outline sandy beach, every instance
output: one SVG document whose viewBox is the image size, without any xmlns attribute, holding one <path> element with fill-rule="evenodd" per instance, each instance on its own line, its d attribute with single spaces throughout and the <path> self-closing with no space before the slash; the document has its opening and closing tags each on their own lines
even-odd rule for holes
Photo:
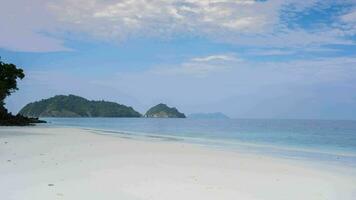
<svg viewBox="0 0 356 200">
<path fill-rule="evenodd" d="M 46 200 L 50 199 L 83 200 L 111 199 L 130 200 L 194 200 L 198 199 L 211 200 L 225 200 L 229 199 L 254 200 L 353 200 L 356 196 L 356 174 L 354 169 L 345 167 L 315 165 L 310 162 L 298 160 L 274 158 L 267 156 L 242 154 L 238 152 L 218 150 L 191 144 L 169 141 L 160 141 L 156 140 L 148 141 L 98 134 L 88 130 L 69 128 L 25 127 L 8 128 L 0 127 L 0 200 Z"/>
</svg>

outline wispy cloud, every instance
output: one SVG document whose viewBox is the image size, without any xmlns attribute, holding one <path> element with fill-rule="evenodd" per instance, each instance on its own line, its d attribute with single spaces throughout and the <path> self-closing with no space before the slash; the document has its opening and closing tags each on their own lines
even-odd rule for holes
<svg viewBox="0 0 356 200">
<path fill-rule="evenodd" d="M 234 54 L 220 54 L 216 55 L 211 55 L 204 57 L 200 57 L 192 58 L 179 64 L 168 66 L 155 67 L 147 72 L 165 76 L 182 76 L 200 78 L 209 78 L 219 76 L 225 76 L 227 80 L 230 78 L 235 79 L 246 80 L 246 78 L 255 79 L 268 80 L 272 82 L 282 83 L 293 82 L 298 82 L 310 84 L 333 81 L 340 81 L 353 80 L 356 75 L 356 59 L 348 57 L 323 58 L 301 59 L 296 59 L 281 61 L 263 61 L 245 60 L 240 58 Z M 267 50 L 265 54 L 262 52 L 255 52 L 255 55 L 279 55 L 283 54 L 285 52 L 274 52 L 272 49 L 269 53 Z M 258 77 L 263 73 L 268 77 Z M 245 73 L 242 77 L 241 75 Z"/>
<path fill-rule="evenodd" d="M 49 8 L 59 20 L 68 25 L 75 31 L 84 32 L 100 38 L 122 40 L 128 37 L 140 36 L 149 37 L 173 37 L 178 34 L 201 36 L 214 40 L 241 45 L 256 46 L 288 47 L 331 44 L 351 44 L 347 38 L 343 38 L 339 33 L 345 30 L 335 28 L 332 24 L 337 22 L 324 23 L 323 28 L 310 30 L 299 24 L 290 25 L 289 21 L 304 12 L 315 7 L 329 5 L 323 1 L 318 0 L 304 1 L 291 0 L 283 1 L 277 0 L 265 1 L 243 0 L 156 0 L 150 1 L 140 0 L 107 1 L 91 0 L 65 0 L 50 3 Z M 350 14 L 343 16 L 344 20 L 352 19 L 352 12 Z"/>
<path fill-rule="evenodd" d="M 94 35 L 105 38 L 109 37 L 117 39 L 121 39 L 140 32 L 144 30 L 144 35 L 171 35 L 180 32 L 187 32 L 191 34 L 213 34 L 218 31 L 239 32 L 257 32 L 265 30 L 271 21 L 273 23 L 279 18 L 272 13 L 264 11 L 263 4 L 269 4 L 248 0 L 241 0 L 237 1 L 233 0 L 216 0 L 212 1 L 208 0 L 182 0 L 178 1 L 170 0 L 156 0 L 152 1 L 140 0 L 108 1 L 90 0 L 81 1 L 63 0 L 65 1 L 51 3 L 49 7 L 61 21 L 71 24 L 80 31 L 89 31 Z"/>
<path fill-rule="evenodd" d="M 287 48 L 317 46 L 336 44 L 355 44 L 349 36 L 355 35 L 355 9 L 346 9 L 333 13 L 338 15 L 325 22 L 318 24 L 317 28 L 305 27 L 297 22 L 293 23 L 299 16 L 309 12 L 315 8 L 321 9 L 331 7 L 335 4 L 339 5 L 355 6 L 355 3 L 349 0 L 340 2 L 319 0 L 302 1 L 296 0 L 274 0 L 266 1 L 244 0 L 114 0 L 107 1 L 97 0 L 58 0 L 54 1 L 36 0 L 30 2 L 23 0 L 6 1 L 1 5 L 0 22 L 6 25 L 6 29 L 0 32 L 0 47 L 13 50 L 36 51 L 55 51 L 68 50 L 63 44 L 65 39 L 73 39 L 73 35 L 83 35 L 90 36 L 94 39 L 109 41 L 121 41 L 130 38 L 142 37 L 155 38 L 169 38 L 183 35 L 204 37 L 210 40 L 228 43 L 242 46 Z"/>
<path fill-rule="evenodd" d="M 154 68 L 152 71 L 153 73 L 167 75 L 188 75 L 196 77 L 205 77 L 214 73 L 222 72 L 230 69 L 237 63 L 243 61 L 234 54 L 219 54 L 217 55 L 211 55 L 203 57 L 196 57 L 175 66 L 169 66 Z"/>
<path fill-rule="evenodd" d="M 345 34 L 350 35 L 355 35 L 356 33 L 356 5 L 354 8 L 347 13 L 341 16 L 340 18 L 342 23 L 341 28 L 344 31 L 341 33 Z"/>
<path fill-rule="evenodd" d="M 292 50 L 280 49 L 252 49 L 254 50 L 249 50 L 247 53 L 251 55 L 264 56 L 276 56 L 291 55 L 295 53 L 297 53 L 296 52 Z"/>
<path fill-rule="evenodd" d="M 311 47 L 290 48 L 253 48 L 245 51 L 246 54 L 252 56 L 280 56 L 278 57 L 285 56 L 294 56 L 299 54 L 318 53 L 334 53 L 340 51 L 340 50 L 334 48 L 322 47 L 314 46 L 309 46 Z"/>
<path fill-rule="evenodd" d="M 344 15 L 341 16 L 341 19 L 346 22 L 351 23 L 356 23 L 356 8 L 352 10 Z"/>
<path fill-rule="evenodd" d="M 219 55 L 212 55 L 204 57 L 199 57 L 193 58 L 190 60 L 196 62 L 200 62 L 217 61 L 233 61 L 240 60 L 237 57 L 232 54 L 221 54 Z"/>
</svg>

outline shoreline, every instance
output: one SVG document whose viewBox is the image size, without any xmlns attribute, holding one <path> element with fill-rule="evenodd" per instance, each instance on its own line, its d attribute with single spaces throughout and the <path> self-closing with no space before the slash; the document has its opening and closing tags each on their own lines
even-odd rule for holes
<svg viewBox="0 0 356 200">
<path fill-rule="evenodd" d="M 44 124 L 39 127 L 52 128 L 76 128 L 92 132 L 96 134 L 113 136 L 118 137 L 135 139 L 147 141 L 153 140 L 157 140 L 165 142 L 178 142 L 205 147 L 215 150 L 232 151 L 243 154 L 256 155 L 261 155 L 273 158 L 277 158 L 291 160 L 299 160 L 320 165 L 333 165 L 336 167 L 344 166 L 350 168 L 356 168 L 356 155 L 352 152 L 338 151 L 334 152 L 332 151 L 309 148 L 282 146 L 277 146 L 270 144 L 261 144 L 248 142 L 232 141 L 221 139 L 202 138 L 194 137 L 187 137 L 171 135 L 164 135 L 152 133 L 137 132 L 92 128 L 83 126 L 53 125 Z"/>
<path fill-rule="evenodd" d="M 80 127 L 77 129 L 88 131 L 94 134 L 97 134 L 105 136 L 121 138 L 122 139 L 137 140 L 145 142 L 161 143 L 160 142 L 171 144 L 170 143 L 191 145 L 192 147 L 201 148 L 205 149 L 209 151 L 219 151 L 229 153 L 235 153 L 241 156 L 251 157 L 256 159 L 259 158 L 271 159 L 277 162 L 280 161 L 284 162 L 288 162 L 292 164 L 301 164 L 305 166 L 310 167 L 321 169 L 328 171 L 335 172 L 335 170 L 341 173 L 345 173 L 347 175 L 356 175 L 356 163 L 344 165 L 344 163 L 327 160 L 314 160 L 310 157 L 291 157 L 288 155 L 283 156 L 278 154 L 265 153 L 260 150 L 256 151 L 249 151 L 246 147 L 251 148 L 257 147 L 258 148 L 270 148 L 275 149 L 280 151 L 283 150 L 300 152 L 307 153 L 313 153 L 324 154 L 330 156 L 352 156 L 354 155 L 333 154 L 329 152 L 321 152 L 310 150 L 304 150 L 285 147 L 278 147 L 266 145 L 262 145 L 250 143 L 234 143 L 245 147 L 225 147 L 214 145 L 210 145 L 202 143 L 188 141 L 187 138 L 171 136 L 153 135 L 150 134 L 146 135 L 138 135 L 119 131 L 115 131 L 95 129 Z M 65 128 L 74 128 L 69 126 Z"/>
<path fill-rule="evenodd" d="M 299 160 L 286 159 L 221 150 L 177 141 L 145 140 L 118 137 L 112 134 L 97 134 L 92 131 L 76 128 L 40 127 L 7 127 L 0 129 L 0 191 L 4 200 L 11 199 L 96 199 L 104 197 L 108 199 L 235 199 L 249 199 L 253 200 L 264 199 L 352 199 L 356 192 L 356 186 L 353 186 L 356 180 L 355 168 L 344 167 L 326 166 Z"/>
</svg>

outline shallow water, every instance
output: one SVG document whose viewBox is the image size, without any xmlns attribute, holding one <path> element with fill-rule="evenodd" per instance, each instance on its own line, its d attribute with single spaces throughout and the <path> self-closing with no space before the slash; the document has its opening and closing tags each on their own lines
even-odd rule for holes
<svg viewBox="0 0 356 200">
<path fill-rule="evenodd" d="M 283 157 L 292 157 L 298 159 L 310 159 L 331 162 L 348 165 L 356 165 L 356 121 L 310 120 L 296 120 L 234 119 L 212 120 L 184 119 L 158 119 L 136 118 L 44 118 L 50 123 L 45 126 L 66 126 L 86 128 L 103 131 L 107 134 L 118 134 L 135 137 L 142 137 L 169 140 L 178 140 L 221 148 L 236 149 L 247 152 L 272 154 Z"/>
</svg>

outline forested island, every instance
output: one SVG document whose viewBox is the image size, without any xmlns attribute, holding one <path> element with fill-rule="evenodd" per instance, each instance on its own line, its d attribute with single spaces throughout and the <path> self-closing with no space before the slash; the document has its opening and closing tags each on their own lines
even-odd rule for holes
<svg viewBox="0 0 356 200">
<path fill-rule="evenodd" d="M 132 108 L 132 107 L 112 102 L 101 100 L 102 101 L 89 100 L 79 96 L 73 95 L 57 95 L 53 97 L 30 103 L 21 109 L 17 115 L 11 115 L 5 107 L 5 99 L 14 92 L 18 90 L 17 83 L 18 80 L 22 80 L 25 76 L 24 71 L 15 65 L 10 63 L 5 63 L 0 60 L 0 126 L 13 126 L 11 125 L 21 126 L 30 125 L 36 123 L 46 123 L 38 118 L 42 117 L 131 117 L 144 117 L 140 113 Z M 148 118 L 186 118 L 185 114 L 180 112 L 174 107 L 169 107 L 165 104 L 161 103 L 149 109 L 144 116 Z"/>
<path fill-rule="evenodd" d="M 74 95 L 58 95 L 53 97 L 28 104 L 20 110 L 19 114 L 28 117 L 131 117 L 142 117 L 142 115 L 131 107 L 113 102 L 103 101 L 91 101 L 82 97 Z M 161 103 L 149 109 L 144 116 L 148 118 L 185 118 L 185 114 L 180 112 L 175 108 L 168 107 L 166 104 Z"/>
<path fill-rule="evenodd" d="M 120 104 L 114 102 L 102 101 L 91 101 L 79 96 L 71 95 L 58 95 L 53 97 L 35 102 L 27 104 L 24 108 L 21 109 L 19 113 L 24 116 L 33 117 L 141 117 L 141 114 L 135 110 L 131 107 Z"/>
<path fill-rule="evenodd" d="M 150 118 L 186 118 L 185 114 L 180 112 L 174 107 L 169 107 L 165 104 L 161 103 L 149 109 L 144 116 Z"/>
</svg>

